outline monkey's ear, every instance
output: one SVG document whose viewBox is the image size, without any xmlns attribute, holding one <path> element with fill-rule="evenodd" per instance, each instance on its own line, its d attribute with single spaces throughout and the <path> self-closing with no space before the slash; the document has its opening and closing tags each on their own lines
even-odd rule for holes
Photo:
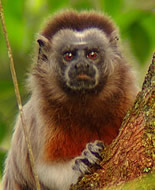
<svg viewBox="0 0 155 190">
<path fill-rule="evenodd" d="M 109 40 L 111 45 L 115 47 L 119 46 L 118 45 L 119 39 L 119 35 L 117 31 L 113 31 L 115 32 L 112 32 L 110 36 L 110 40 Z"/>
<path fill-rule="evenodd" d="M 49 43 L 49 40 L 45 37 L 42 35 L 38 35 L 38 37 L 37 41 L 39 45 L 40 48 L 46 47 Z"/>
<path fill-rule="evenodd" d="M 48 39 L 42 35 L 38 35 L 38 37 L 37 41 L 39 46 L 38 55 L 38 62 L 39 60 L 46 61 L 48 60 L 48 54 L 50 47 L 50 43 Z"/>
</svg>

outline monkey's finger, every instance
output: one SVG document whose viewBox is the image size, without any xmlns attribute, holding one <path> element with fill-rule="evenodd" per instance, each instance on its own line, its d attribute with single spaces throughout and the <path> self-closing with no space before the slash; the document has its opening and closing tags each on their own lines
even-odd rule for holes
<svg viewBox="0 0 155 190">
<path fill-rule="evenodd" d="M 73 165 L 72 169 L 78 171 L 83 174 L 89 174 L 90 172 L 91 163 L 89 162 L 87 158 L 82 158 L 80 159 L 81 158 L 75 160 L 75 162 L 74 167 Z"/>
</svg>

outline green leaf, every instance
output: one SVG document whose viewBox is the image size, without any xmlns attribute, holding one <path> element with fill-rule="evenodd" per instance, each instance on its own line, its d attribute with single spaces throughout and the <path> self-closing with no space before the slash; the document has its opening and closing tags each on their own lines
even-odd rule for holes
<svg viewBox="0 0 155 190">
<path fill-rule="evenodd" d="M 6 26 L 8 32 L 8 36 L 11 43 L 16 44 L 16 47 L 21 47 L 21 43 L 23 39 L 24 29 L 24 3 L 25 5 L 24 1 L 17 1 L 7 0 L 7 1 L 3 3 L 4 13 L 5 18 Z"/>
<path fill-rule="evenodd" d="M 55 0 L 57 1 L 53 0 L 49 0 L 47 1 L 49 8 L 50 11 L 55 11 L 59 9 L 67 7 L 66 8 L 69 6 L 70 6 L 70 0 L 62 0 L 64 1 L 60 0 Z"/>
<path fill-rule="evenodd" d="M 7 80 L 3 81 L 5 80 L 1 80 L 0 83 L 0 100 L 3 100 L 8 98 L 12 95 L 14 94 L 14 89 L 13 82 L 10 80 L 11 81 Z"/>
<path fill-rule="evenodd" d="M 73 9 L 74 8 L 77 10 L 89 10 L 94 8 L 94 6 L 93 2 L 92 2 L 89 0 L 77 0 L 73 1 L 71 5 Z"/>
<path fill-rule="evenodd" d="M 130 44 L 134 54 L 137 58 L 141 64 L 144 64 L 149 54 L 151 47 L 151 40 L 148 33 L 144 27 L 137 21 L 138 22 L 134 22 L 129 28 L 128 35 L 129 33 Z"/>
<path fill-rule="evenodd" d="M 132 10 L 128 11 L 122 12 L 121 13 L 116 16 L 118 17 L 115 17 L 115 21 L 121 30 L 121 31 L 128 30 L 128 27 L 133 23 L 139 20 L 143 17 L 145 17 L 145 15 L 142 11 L 138 10 Z"/>
<path fill-rule="evenodd" d="M 1 80 L 0 83 L 0 133 L 3 134 L 2 130 L 3 131 L 5 128 L 8 132 L 8 127 L 9 129 L 13 120 L 13 117 L 15 120 L 15 115 L 17 111 L 17 108 L 15 94 L 13 85 L 11 80 Z M 0 141 L 2 140 L 0 136 Z"/>
<path fill-rule="evenodd" d="M 111 16 L 114 17 L 119 14 L 120 14 L 121 11 L 123 7 L 123 2 L 124 4 L 123 0 L 104 0 L 100 2 L 102 2 L 102 4 L 103 10 Z"/>
<path fill-rule="evenodd" d="M 3 119 L 1 114 L 0 116 L 0 144 L 6 135 L 7 133 L 7 125 Z"/>
<path fill-rule="evenodd" d="M 146 30 L 150 36 L 152 44 L 152 50 L 154 50 L 155 48 L 155 34 L 154 36 L 155 28 L 154 24 L 155 18 L 155 14 L 151 13 L 149 14 L 145 17 L 143 19 L 141 25 L 142 23 L 142 25 Z"/>
<path fill-rule="evenodd" d="M 4 161 L 6 156 L 6 152 L 4 152 L 0 151 L 0 177 L 2 177 L 2 175 L 4 167 Z"/>
</svg>

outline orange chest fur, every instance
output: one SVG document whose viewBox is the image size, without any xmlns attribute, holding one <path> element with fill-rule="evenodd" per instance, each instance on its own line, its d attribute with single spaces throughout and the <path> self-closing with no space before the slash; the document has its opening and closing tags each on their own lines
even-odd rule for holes
<svg viewBox="0 0 155 190">
<path fill-rule="evenodd" d="M 92 142 L 96 140 L 102 140 L 104 143 L 109 144 L 117 135 L 118 130 L 112 126 L 108 126 L 105 128 L 100 126 L 99 128 L 95 128 L 92 130 L 86 127 L 76 127 L 67 130 L 63 129 L 56 130 L 51 133 L 49 132 L 48 137 L 48 138 L 45 144 L 44 155 L 44 159 L 48 161 L 65 160 L 71 159 L 75 157 L 80 155 L 81 153 L 85 148 L 87 143 Z"/>
</svg>

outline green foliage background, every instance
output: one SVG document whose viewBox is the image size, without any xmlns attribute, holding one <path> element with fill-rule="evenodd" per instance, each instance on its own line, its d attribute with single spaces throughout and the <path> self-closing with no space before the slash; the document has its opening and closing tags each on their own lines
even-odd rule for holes
<svg viewBox="0 0 155 190">
<path fill-rule="evenodd" d="M 155 37 L 154 33 L 155 27 L 155 4 L 153 0 L 113 0 L 32 0 L 2 0 L 4 10 L 6 25 L 12 49 L 18 79 L 23 102 L 25 102 L 28 96 L 25 90 L 24 85 L 27 70 L 33 62 L 33 55 L 35 43 L 35 37 L 45 19 L 56 11 L 63 9 L 73 8 L 77 10 L 89 10 L 94 9 L 98 11 L 104 12 L 111 16 L 119 27 L 126 55 L 129 57 L 131 64 L 134 64 L 139 71 L 139 77 L 142 79 L 147 68 L 146 65 L 151 62 L 151 57 L 155 47 Z M 0 27 L 0 176 L 2 175 L 3 165 L 5 155 L 9 147 L 14 122 L 17 111 L 17 106 L 11 77 L 9 67 L 9 61 L 1 25 Z"/>
</svg>

